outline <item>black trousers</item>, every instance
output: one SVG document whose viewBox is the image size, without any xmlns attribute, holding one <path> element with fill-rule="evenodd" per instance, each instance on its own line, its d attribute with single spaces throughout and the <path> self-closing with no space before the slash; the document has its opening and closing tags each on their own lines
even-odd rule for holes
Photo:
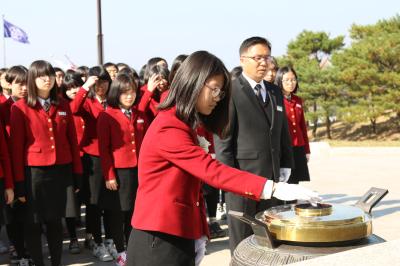
<svg viewBox="0 0 400 266">
<path fill-rule="evenodd" d="M 204 196 L 207 206 L 207 211 L 208 217 L 212 217 L 215 218 L 216 216 L 217 211 L 217 207 L 219 200 L 219 189 L 213 187 L 207 184 L 204 184 L 203 186 L 203 190 Z"/>
<path fill-rule="evenodd" d="M 195 251 L 194 240 L 179 237 L 159 232 L 145 231 L 134 229 L 133 227 L 129 240 L 127 255 L 127 266 L 195 266 Z"/>
<path fill-rule="evenodd" d="M 57 266 L 61 265 L 62 246 L 63 234 L 61 219 L 57 219 L 59 220 L 50 221 L 43 223 L 46 227 L 46 233 L 49 250 L 51 258 L 51 266 Z M 40 223 L 25 223 L 25 239 L 27 246 L 29 252 L 36 266 L 44 266 L 45 264 L 43 259 L 42 244 L 41 237 L 42 229 Z"/>
</svg>

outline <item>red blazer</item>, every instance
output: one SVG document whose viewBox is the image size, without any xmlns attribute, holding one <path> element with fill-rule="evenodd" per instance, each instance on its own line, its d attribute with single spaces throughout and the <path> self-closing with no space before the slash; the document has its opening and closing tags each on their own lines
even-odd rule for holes
<svg viewBox="0 0 400 266">
<path fill-rule="evenodd" d="M 52 104 L 48 113 L 44 111 L 39 101 L 37 101 L 36 106 L 32 108 L 28 106 L 25 99 L 21 99 L 12 106 L 10 119 L 11 133 L 12 156 L 15 181 L 23 181 L 25 178 L 25 166 L 50 166 L 52 165 L 72 163 L 74 173 L 81 174 L 82 168 L 74 123 L 68 102 L 60 97 L 58 106 Z"/>
<path fill-rule="evenodd" d="M 74 99 L 70 103 L 71 109 L 73 114 L 81 117 L 84 121 L 84 129 L 82 138 L 80 144 L 81 149 L 86 153 L 95 156 L 99 156 L 97 130 L 97 119 L 100 113 L 104 111 L 104 109 L 100 102 L 95 98 L 91 99 L 87 97 L 88 91 L 82 88 L 81 88 L 76 95 Z"/>
<path fill-rule="evenodd" d="M 97 126 L 99 149 L 103 173 L 106 180 L 116 179 L 115 168 L 132 168 L 137 166 L 138 155 L 143 138 L 148 125 L 147 124 L 144 114 L 133 109 L 130 121 L 121 110 L 120 108 L 108 108 L 105 112 L 101 112 L 98 118 Z"/>
<path fill-rule="evenodd" d="M 293 94 L 291 96 L 291 101 L 284 97 L 284 102 L 288 121 L 289 131 L 291 136 L 292 142 L 292 146 L 304 146 L 306 154 L 310 154 L 309 139 L 308 141 L 307 129 L 304 114 L 303 107 L 303 103 L 301 98 Z"/>
<path fill-rule="evenodd" d="M 82 117 L 75 115 L 73 115 L 73 118 L 76 131 L 78 147 L 80 147 L 80 145 L 82 141 L 85 128 L 85 122 Z M 80 152 L 80 156 L 83 156 L 83 152 L 81 150 Z"/>
<path fill-rule="evenodd" d="M 141 96 L 140 101 L 138 105 L 138 110 L 145 113 L 146 115 L 147 121 L 151 122 L 159 112 L 157 108 L 160 103 L 165 100 L 169 92 L 169 90 L 162 92 L 160 96 L 155 97 L 155 96 L 154 92 L 151 92 L 147 90 L 147 83 L 140 88 L 140 94 Z"/>
<path fill-rule="evenodd" d="M 201 190 L 203 181 L 211 185 L 258 201 L 267 179 L 253 174 L 229 167 L 211 158 L 197 143 L 197 137 L 195 131 L 175 116 L 176 108 L 160 112 L 150 126 L 143 141 L 141 151 L 138 168 L 139 184 L 132 221 L 132 225 L 135 229 L 157 231 L 190 239 L 197 239 L 204 235 L 208 235 L 208 229 L 204 202 Z"/>
<path fill-rule="evenodd" d="M 9 153 L 8 146 L 4 133 L 5 131 L 0 121 L 0 178 L 3 178 L 4 180 L 5 189 L 13 188 L 14 187 L 11 167 L 11 163 Z"/>
<path fill-rule="evenodd" d="M 1 103 L 0 104 L 0 118 L 2 123 L 6 130 L 7 136 L 6 135 L 7 139 L 10 135 L 10 119 L 11 107 L 14 103 L 14 101 L 11 96 L 5 102 Z"/>
</svg>

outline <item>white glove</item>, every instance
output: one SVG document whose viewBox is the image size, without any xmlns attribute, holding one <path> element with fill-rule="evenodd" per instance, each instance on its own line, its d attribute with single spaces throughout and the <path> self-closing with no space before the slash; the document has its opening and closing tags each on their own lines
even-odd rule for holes
<svg viewBox="0 0 400 266">
<path fill-rule="evenodd" d="M 310 154 L 308 154 L 310 153 L 306 154 L 307 164 L 309 162 L 310 158 Z"/>
<path fill-rule="evenodd" d="M 205 255 L 206 249 L 207 237 L 203 235 L 201 238 L 195 240 L 195 251 L 196 255 L 195 260 L 195 264 L 196 266 L 200 265 L 201 262 Z"/>
<path fill-rule="evenodd" d="M 291 174 L 291 168 L 280 168 L 280 173 L 279 182 L 284 182 L 286 183 L 288 181 Z"/>
<path fill-rule="evenodd" d="M 296 184 L 289 184 L 281 182 L 277 183 L 275 183 L 274 191 L 272 195 L 274 197 L 278 199 L 286 201 L 299 200 L 304 200 L 309 201 L 320 202 L 321 198 L 319 197 L 318 193 L 301 186 Z"/>
</svg>

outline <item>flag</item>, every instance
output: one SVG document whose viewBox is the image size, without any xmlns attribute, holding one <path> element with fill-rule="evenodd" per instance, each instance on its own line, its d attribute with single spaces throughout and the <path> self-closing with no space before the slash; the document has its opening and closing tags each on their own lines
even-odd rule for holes
<svg viewBox="0 0 400 266">
<path fill-rule="evenodd" d="M 29 43 L 28 39 L 28 35 L 25 32 L 25 31 L 18 27 L 14 25 L 3 19 L 4 25 L 4 37 L 7 38 L 11 38 L 16 41 L 23 43 Z"/>
</svg>

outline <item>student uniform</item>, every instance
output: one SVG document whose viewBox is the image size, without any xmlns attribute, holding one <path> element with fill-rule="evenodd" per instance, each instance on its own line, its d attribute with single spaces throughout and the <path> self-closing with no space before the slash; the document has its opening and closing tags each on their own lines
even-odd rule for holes
<svg viewBox="0 0 400 266">
<path fill-rule="evenodd" d="M 124 243 L 127 243 L 131 230 L 130 220 L 133 212 L 138 184 L 137 168 L 138 156 L 141 144 L 147 125 L 146 119 L 143 113 L 134 108 L 128 110 L 124 110 L 120 108 L 109 108 L 98 116 L 98 128 L 99 148 L 101 160 L 105 181 L 116 179 L 118 184 L 118 190 L 114 191 L 104 188 L 101 195 L 99 204 L 100 208 L 104 209 L 107 217 L 113 217 L 110 219 L 111 229 L 115 245 L 118 252 L 122 252 L 125 250 Z"/>
<path fill-rule="evenodd" d="M 137 184 L 137 165 L 140 146 L 144 136 L 145 131 L 148 125 L 144 115 L 135 108 L 131 109 L 130 119 L 120 108 L 109 108 L 104 112 L 102 112 L 99 116 L 97 125 L 98 129 L 99 147 L 101 162 L 105 180 L 117 179 L 119 186 L 118 194 L 108 190 L 101 205 L 106 209 L 112 209 L 116 208 L 123 211 L 128 211 L 133 209 L 134 199 L 136 194 Z"/>
<path fill-rule="evenodd" d="M 310 149 L 309 142 L 307 134 L 307 129 L 304 114 L 303 106 L 303 102 L 301 98 L 293 94 L 288 98 L 284 96 L 284 101 L 288 123 L 288 127 L 291 138 L 292 145 L 293 149 L 294 167 L 292 170 L 288 183 L 293 183 L 297 184 L 301 181 L 309 181 L 310 179 L 307 161 L 306 154 L 310 154 Z"/>
<path fill-rule="evenodd" d="M 9 138 L 10 134 L 10 119 L 11 107 L 16 101 L 12 98 L 14 97 L 9 97 L 7 100 L 1 103 L 0 104 L 0 118 L 2 123 L 6 130 L 6 139 Z"/>
<path fill-rule="evenodd" d="M 84 121 L 84 129 L 80 145 L 80 147 L 84 154 L 82 158 L 84 167 L 85 177 L 82 181 L 82 190 L 83 200 L 86 200 L 87 212 L 87 233 L 93 233 L 94 241 L 98 244 L 102 244 L 101 229 L 101 221 L 102 211 L 99 205 L 98 207 L 100 197 L 105 188 L 105 184 L 101 167 L 100 157 L 98 144 L 97 125 L 97 120 L 100 113 L 106 110 L 106 101 L 101 102 L 95 97 L 91 98 L 87 98 L 89 91 L 81 87 L 80 89 L 70 104 L 73 115 L 80 116 Z M 108 225 L 113 221 L 108 221 L 109 219 L 104 214 L 104 224 L 106 236 L 106 239 L 110 239 L 112 227 Z"/>
<path fill-rule="evenodd" d="M 56 217 L 62 217 L 63 215 L 58 215 L 65 209 L 65 193 L 62 189 L 66 187 L 70 175 L 75 174 L 82 174 L 82 166 L 80 161 L 75 128 L 68 103 L 63 99 L 59 99 L 59 105 L 51 104 L 50 108 L 48 112 L 44 110 L 39 101 L 37 101 L 35 107 L 29 107 L 25 99 L 22 99 L 11 106 L 11 114 L 10 123 L 11 129 L 12 157 L 13 161 L 14 177 L 16 184 L 16 194 L 19 196 L 33 197 L 35 210 L 41 219 L 50 219 Z M 43 190 L 41 194 L 36 194 L 36 189 Z M 49 174 L 54 174 L 58 179 L 54 178 Z M 27 186 L 26 184 L 31 182 L 32 187 Z M 53 199 L 49 202 L 46 202 L 47 199 Z M 59 208 L 53 209 L 53 207 L 59 206 Z M 35 183 L 40 181 L 44 184 Z"/>
<path fill-rule="evenodd" d="M 73 114 L 82 118 L 84 122 L 84 128 L 80 144 L 80 148 L 85 154 L 83 159 L 84 163 L 85 171 L 89 171 L 89 177 L 87 180 L 83 180 L 83 190 L 87 190 L 90 204 L 98 204 L 99 198 L 101 191 L 104 187 L 104 182 L 103 175 L 101 170 L 98 145 L 97 128 L 97 119 L 100 113 L 104 111 L 105 107 L 98 101 L 96 97 L 92 98 L 87 98 L 88 91 L 81 87 L 74 99 L 70 103 L 71 109 Z"/>
<path fill-rule="evenodd" d="M 22 99 L 11 106 L 10 127 L 13 165 L 16 197 L 26 197 L 25 210 L 25 238 L 28 249 L 36 265 L 44 265 L 41 241 L 41 228 L 39 223 L 45 223 L 47 230 L 47 238 L 51 257 L 52 265 L 59 265 L 61 261 L 62 245 L 62 232 L 61 217 L 65 216 L 66 200 L 66 188 L 70 185 L 73 175 L 77 176 L 82 174 L 82 167 L 79 155 L 75 128 L 69 104 L 65 100 L 60 98 L 57 105 L 47 102 L 48 111 L 44 111 L 45 100 L 42 104 L 38 98 L 34 107 L 28 106 L 26 99 Z"/>
<path fill-rule="evenodd" d="M 213 186 L 231 191 L 258 201 L 265 185 L 266 179 L 250 173 L 245 173 L 236 169 L 228 167 L 211 158 L 198 144 L 196 132 L 176 116 L 176 107 L 169 110 L 160 112 L 150 126 L 143 141 L 138 168 L 139 172 L 139 184 L 132 223 L 133 228 L 128 246 L 127 265 L 194 265 L 195 240 L 205 235 L 209 235 L 204 203 L 201 189 L 203 180 Z"/>
<path fill-rule="evenodd" d="M 5 131 L 2 123 L 0 121 L 0 211 L 0 225 L 5 225 L 8 221 L 8 217 L 6 210 L 6 204 L 4 193 L 5 189 L 13 189 L 14 187 L 11 166 L 11 162 L 10 160 L 8 147 L 5 135 L 4 133 Z"/>
</svg>

